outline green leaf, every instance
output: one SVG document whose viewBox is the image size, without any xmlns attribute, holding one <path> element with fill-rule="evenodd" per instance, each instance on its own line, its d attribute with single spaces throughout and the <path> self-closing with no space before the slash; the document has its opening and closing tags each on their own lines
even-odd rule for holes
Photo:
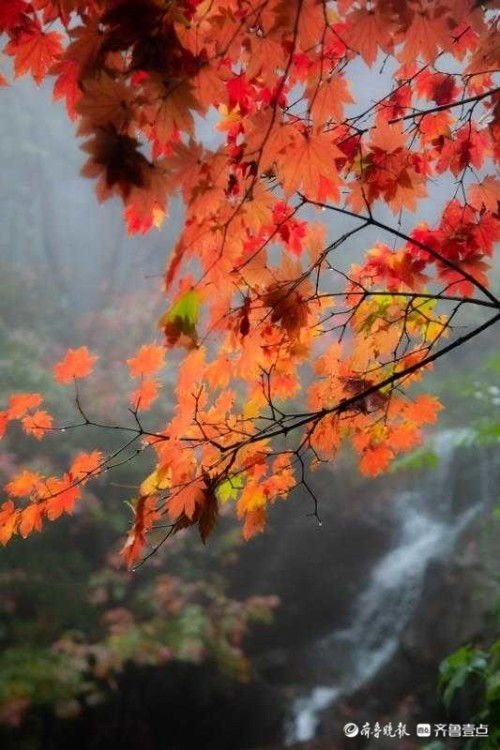
<svg viewBox="0 0 500 750">
<path fill-rule="evenodd" d="M 488 665 L 488 655 L 482 651 L 468 645 L 459 649 L 446 658 L 440 665 L 440 672 L 439 687 L 442 692 L 443 701 L 447 707 L 449 706 L 457 690 L 463 687 L 471 675 L 476 674 L 485 676 L 485 672 Z"/>
<path fill-rule="evenodd" d="M 244 486 L 244 481 L 242 475 L 237 475 L 233 477 L 230 477 L 220 484 L 216 489 L 217 498 L 221 503 L 225 503 L 231 500 L 236 500 L 238 493 Z"/>
<path fill-rule="evenodd" d="M 159 324 L 164 328 L 169 346 L 180 345 L 189 348 L 196 347 L 198 338 L 196 327 L 199 317 L 201 301 L 201 296 L 197 290 L 193 289 L 189 289 L 180 296 L 166 313 L 161 318 Z"/>
</svg>

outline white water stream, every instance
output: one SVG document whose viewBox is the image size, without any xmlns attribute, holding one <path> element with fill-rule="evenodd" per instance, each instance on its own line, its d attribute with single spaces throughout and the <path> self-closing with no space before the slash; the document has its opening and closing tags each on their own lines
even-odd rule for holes
<svg viewBox="0 0 500 750">
<path fill-rule="evenodd" d="M 315 655 L 322 663 L 331 665 L 337 677 L 334 685 L 317 685 L 310 693 L 295 699 L 286 738 L 287 744 L 314 739 L 320 720 L 321 712 L 330 707 L 342 696 L 347 696 L 373 678 L 395 653 L 404 630 L 411 618 L 420 599 L 425 571 L 430 561 L 449 555 L 459 535 L 481 511 L 486 501 L 485 492 L 478 486 L 478 496 L 464 512 L 454 518 L 451 509 L 453 499 L 449 472 L 456 445 L 466 434 L 447 431 L 436 436 L 432 445 L 440 460 L 437 469 L 428 475 L 417 492 L 407 492 L 394 501 L 394 514 L 398 530 L 395 544 L 372 570 L 366 587 L 362 589 L 354 604 L 350 624 L 346 629 L 335 631 L 312 646 Z"/>
</svg>

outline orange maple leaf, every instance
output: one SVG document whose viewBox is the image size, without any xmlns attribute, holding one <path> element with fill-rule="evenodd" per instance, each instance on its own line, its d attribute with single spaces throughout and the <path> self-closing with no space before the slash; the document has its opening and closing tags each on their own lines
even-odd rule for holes
<svg viewBox="0 0 500 750">
<path fill-rule="evenodd" d="M 145 543 L 145 533 L 153 527 L 155 521 L 161 517 L 160 513 L 156 508 L 157 499 L 155 496 L 139 497 L 134 509 L 134 523 L 120 552 L 124 557 L 129 568 L 131 568 L 136 561 L 140 559 Z"/>
<path fill-rule="evenodd" d="M 480 211 L 483 207 L 493 213 L 497 212 L 500 199 L 500 181 L 495 176 L 489 175 L 483 179 L 481 183 L 475 183 L 470 185 L 468 189 L 468 201 L 471 206 Z"/>
<path fill-rule="evenodd" d="M 75 378 L 82 378 L 87 376 L 92 372 L 94 365 L 98 358 L 96 355 L 91 354 L 85 345 L 77 349 L 68 349 L 63 359 L 54 365 L 53 370 L 54 377 L 57 382 L 63 384 L 68 384 Z"/>
<path fill-rule="evenodd" d="M 283 188 L 286 198 L 301 188 L 305 196 L 314 200 L 320 200 L 330 196 L 337 197 L 340 180 L 335 167 L 335 160 L 344 156 L 335 144 L 332 137 L 329 133 L 321 133 L 309 132 L 303 129 L 295 132 L 288 149 L 278 163 L 279 167 L 279 172 L 283 182 Z"/>
<path fill-rule="evenodd" d="M 435 3 L 438 7 L 433 13 L 430 5 L 425 12 L 415 10 L 412 22 L 404 36 L 404 45 L 398 56 L 401 61 L 405 63 L 413 62 L 419 57 L 429 63 L 433 62 L 440 51 L 449 49 L 453 42 L 452 33 L 440 11 L 439 4 Z"/>
<path fill-rule="evenodd" d="M 418 425 L 425 423 L 432 423 L 436 422 L 438 413 L 443 407 L 436 397 L 426 394 L 422 394 L 416 398 L 413 402 L 408 403 L 404 411 L 406 419 Z"/>
<path fill-rule="evenodd" d="M 20 512 L 19 532 L 22 537 L 25 538 L 34 530 L 41 531 L 42 527 L 42 520 L 45 509 L 45 504 L 38 502 L 32 502 Z"/>
<path fill-rule="evenodd" d="M 361 55 L 367 64 L 371 66 L 376 59 L 379 49 L 389 50 L 392 45 L 390 30 L 384 20 L 380 13 L 364 8 L 360 8 L 352 11 L 347 17 L 347 31 L 343 34 L 344 41 Z"/>
<path fill-rule="evenodd" d="M 415 425 L 409 422 L 405 422 L 395 426 L 390 432 L 390 441 L 391 447 L 398 451 L 407 451 L 411 450 L 419 443 L 420 435 L 418 430 Z"/>
<path fill-rule="evenodd" d="M 374 477 L 383 472 L 388 468 L 390 462 L 394 456 L 392 451 L 386 444 L 381 444 L 374 446 L 370 446 L 364 451 L 359 464 L 361 472 Z"/>
<path fill-rule="evenodd" d="M 47 517 L 51 520 L 55 520 L 64 513 L 71 514 L 77 501 L 81 494 L 79 487 L 74 485 L 69 475 L 62 478 L 54 477 L 48 477 L 43 484 L 43 491 L 40 491 L 41 498 L 46 501 Z"/>
<path fill-rule="evenodd" d="M 133 391 L 130 397 L 130 401 L 134 410 L 148 410 L 152 404 L 158 397 L 161 386 L 160 381 L 154 378 L 145 378 L 137 389 Z"/>
<path fill-rule="evenodd" d="M 95 450 L 89 453 L 79 453 L 73 461 L 69 470 L 69 474 L 74 481 L 79 481 L 88 478 L 93 475 L 97 474 L 102 467 L 103 463 L 103 456 L 101 451 Z"/>
<path fill-rule="evenodd" d="M 27 415 L 22 418 L 22 426 L 25 433 L 31 435 L 40 441 L 44 435 L 53 425 L 53 418 L 46 410 L 38 410 L 31 415 Z"/>
<path fill-rule="evenodd" d="M 54 31 L 46 33 L 37 25 L 33 24 L 30 28 L 24 30 L 10 41 L 4 49 L 7 54 L 14 57 L 14 71 L 16 78 L 29 72 L 31 72 L 36 83 L 41 84 L 48 71 L 62 53 L 62 34 Z"/>
<path fill-rule="evenodd" d="M 5 501 L 0 508 L 0 543 L 4 546 L 8 543 L 12 536 L 16 531 L 19 520 L 19 513 L 12 501 Z"/>
<path fill-rule="evenodd" d="M 311 85 L 305 92 L 309 101 L 310 115 L 314 126 L 322 126 L 330 120 L 342 121 L 344 114 L 344 104 L 354 103 L 354 99 L 349 90 L 349 83 L 344 76 L 337 74 L 330 79 L 325 81 L 320 85 Z"/>
<path fill-rule="evenodd" d="M 203 482 L 201 479 L 189 483 L 171 495 L 168 501 L 168 513 L 170 518 L 174 521 L 185 515 L 189 519 L 193 519 L 197 506 L 203 505 L 205 498 L 205 490 Z"/>
<path fill-rule="evenodd" d="M 174 140 L 178 140 L 178 132 L 182 131 L 189 134 L 194 133 L 194 121 L 190 110 L 200 109 L 197 101 L 193 96 L 189 82 L 178 82 L 171 86 L 170 90 L 165 88 L 165 84 L 158 75 L 158 80 L 150 76 L 145 83 L 146 93 L 152 104 L 145 107 L 143 111 L 144 129 L 146 133 L 153 141 L 156 154 L 161 154 L 167 145 Z"/>
<path fill-rule="evenodd" d="M 67 113 L 71 120 L 75 120 L 78 115 L 75 107 L 82 96 L 82 92 L 79 85 L 80 67 L 76 60 L 65 59 L 54 66 L 53 72 L 59 74 L 55 82 L 53 92 L 53 100 L 65 99 Z"/>
<path fill-rule="evenodd" d="M 464 297 L 472 296 L 475 290 L 474 284 L 470 281 L 464 278 L 460 271 L 456 271 L 445 266 L 439 269 L 439 277 L 447 281 L 447 288 L 451 293 L 460 295 Z M 490 267 L 489 263 L 485 261 L 482 252 L 477 253 L 472 253 L 458 263 L 457 265 L 485 287 L 489 286 L 489 279 L 486 273 Z"/>
<path fill-rule="evenodd" d="M 445 111 L 427 114 L 420 118 L 418 125 L 419 129 L 419 133 L 424 143 L 428 143 L 442 136 L 450 138 L 451 136 L 451 132 L 450 128 L 453 123 L 453 117 L 451 113 L 445 110 Z"/>
<path fill-rule="evenodd" d="M 163 170 L 153 165 L 144 165 L 142 169 L 142 185 L 135 185 L 131 188 L 127 197 L 124 213 L 128 234 L 145 233 L 153 227 L 160 228 L 167 213 L 167 197 L 169 185 Z"/>
<path fill-rule="evenodd" d="M 24 393 L 22 394 L 12 394 L 9 398 L 7 413 L 8 419 L 18 419 L 23 417 L 29 410 L 37 407 L 42 403 L 43 399 L 41 395 L 37 393 Z"/>
<path fill-rule="evenodd" d="M 264 530 L 266 524 L 267 514 L 265 508 L 261 507 L 245 513 L 244 520 L 244 524 L 242 533 L 245 540 L 247 540 Z"/>
<path fill-rule="evenodd" d="M 27 470 L 23 470 L 11 479 L 10 482 L 5 485 L 5 490 L 7 494 L 13 497 L 23 497 L 31 494 L 39 485 L 42 480 L 42 476 L 38 473 Z"/>
<path fill-rule="evenodd" d="M 132 377 L 138 377 L 153 374 L 163 367 L 165 362 L 165 348 L 161 346 L 153 344 L 142 345 L 135 356 L 126 360 L 128 366 Z"/>
</svg>

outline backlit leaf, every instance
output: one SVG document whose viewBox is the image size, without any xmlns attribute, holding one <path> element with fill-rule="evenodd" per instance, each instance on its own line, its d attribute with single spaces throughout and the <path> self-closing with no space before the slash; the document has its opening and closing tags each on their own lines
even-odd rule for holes
<svg viewBox="0 0 500 750">
<path fill-rule="evenodd" d="M 77 349 L 68 349 L 63 359 L 54 365 L 53 371 L 55 380 L 59 383 L 64 384 L 70 383 L 73 379 L 86 377 L 92 372 L 94 365 L 98 358 L 98 356 L 91 354 L 85 345 Z"/>
<path fill-rule="evenodd" d="M 181 345 L 189 349 L 196 346 L 198 338 L 196 327 L 199 317 L 201 301 L 201 297 L 199 293 L 196 289 L 190 289 L 185 292 L 176 300 L 172 306 L 160 319 L 159 324 L 164 330 L 167 342 L 169 346 Z"/>
</svg>

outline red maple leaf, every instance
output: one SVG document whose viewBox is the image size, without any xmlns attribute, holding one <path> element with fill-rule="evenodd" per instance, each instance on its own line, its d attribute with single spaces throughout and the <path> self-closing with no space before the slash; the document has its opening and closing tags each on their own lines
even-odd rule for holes
<svg viewBox="0 0 500 750">
<path fill-rule="evenodd" d="M 4 51 L 14 58 L 14 73 L 17 78 L 30 72 L 37 84 L 41 84 L 50 69 L 61 55 L 63 48 L 63 37 L 58 31 L 44 32 L 38 24 L 32 24 L 29 28 L 25 28 L 7 44 Z"/>
<path fill-rule="evenodd" d="M 55 380 L 62 384 L 68 384 L 75 378 L 83 378 L 90 374 L 98 357 L 90 353 L 86 346 L 83 346 L 78 349 L 68 349 L 63 359 L 54 365 L 53 371 Z"/>
</svg>

